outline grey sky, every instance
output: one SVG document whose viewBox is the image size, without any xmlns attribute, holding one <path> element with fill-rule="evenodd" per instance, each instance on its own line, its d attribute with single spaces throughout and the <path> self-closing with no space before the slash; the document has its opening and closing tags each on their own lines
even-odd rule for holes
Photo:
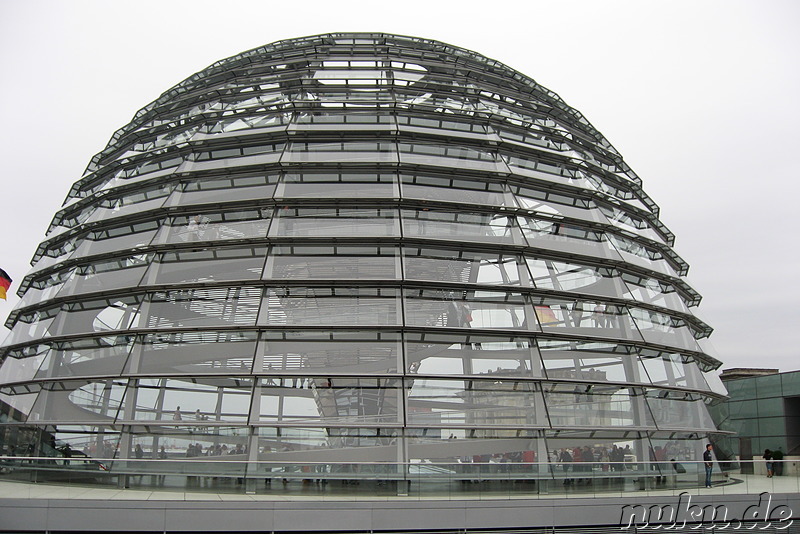
<svg viewBox="0 0 800 534">
<path fill-rule="evenodd" d="M 644 182 L 644 188 L 662 208 L 662 219 L 677 235 L 675 250 L 691 265 L 688 280 L 705 298 L 696 313 L 717 330 L 710 339 L 725 367 L 746 366 L 777 367 L 785 371 L 800 368 L 798 341 L 800 254 L 798 247 L 800 182 L 797 167 L 800 113 L 800 3 L 789 0 L 731 1 L 493 1 L 316 2 L 226 1 L 0 1 L 0 182 L 2 190 L 0 266 L 14 278 L 13 291 L 29 268 L 29 260 L 69 188 L 116 129 L 127 123 L 136 111 L 185 78 L 224 57 L 277 40 L 326 32 L 375 31 L 431 38 L 476 51 L 519 70 L 560 95 L 609 139 Z M 18 299 L 12 294 L 7 302 L 0 301 L 0 318 L 5 319 Z"/>
</svg>

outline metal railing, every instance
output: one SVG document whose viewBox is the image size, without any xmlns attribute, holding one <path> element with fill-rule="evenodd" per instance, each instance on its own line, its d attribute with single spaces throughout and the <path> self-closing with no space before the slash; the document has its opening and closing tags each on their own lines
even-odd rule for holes
<svg viewBox="0 0 800 534">
<path fill-rule="evenodd" d="M 225 493 L 261 493 L 290 494 L 296 492 L 335 496 L 350 495 L 361 493 L 426 497 L 506 496 L 515 497 L 555 496 L 568 493 L 595 494 L 646 491 L 680 492 L 705 487 L 705 467 L 703 461 L 659 462 L 468 462 L 464 461 L 414 462 L 297 462 L 249 461 L 219 457 L 148 459 L 98 459 L 86 457 L 36 457 L 0 456 L 0 481 L 8 481 L 173 491 L 215 491 Z M 763 460 L 713 464 L 712 487 L 733 494 L 800 492 L 800 479 L 793 459 L 774 463 L 782 467 L 783 475 L 767 478 Z"/>
</svg>

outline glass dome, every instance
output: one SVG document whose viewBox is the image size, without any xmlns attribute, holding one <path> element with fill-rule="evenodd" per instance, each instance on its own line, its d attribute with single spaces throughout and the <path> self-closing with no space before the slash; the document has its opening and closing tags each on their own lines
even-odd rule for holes
<svg viewBox="0 0 800 534">
<path fill-rule="evenodd" d="M 0 398 L 3 404 L 2 447 L 45 457 L 68 445 L 113 467 L 111 460 L 229 455 L 251 477 L 308 478 L 307 465 L 320 477 L 389 478 L 429 472 L 469 473 L 470 464 L 505 463 L 536 479 L 556 476 L 538 463 L 558 460 L 562 452 L 589 449 L 596 460 L 646 462 L 662 457 L 697 460 L 699 442 L 715 429 L 705 405 L 720 396 L 703 377 L 720 364 L 697 344 L 712 330 L 691 312 L 701 298 L 683 279 L 689 266 L 672 249 L 674 239 L 638 177 L 598 130 L 554 93 L 497 61 L 436 41 L 380 34 L 331 34 L 278 42 L 217 62 L 164 93 L 117 132 L 71 188 L 19 289 L 21 300 L 5 323 L 12 331 L 0 349 Z"/>
</svg>

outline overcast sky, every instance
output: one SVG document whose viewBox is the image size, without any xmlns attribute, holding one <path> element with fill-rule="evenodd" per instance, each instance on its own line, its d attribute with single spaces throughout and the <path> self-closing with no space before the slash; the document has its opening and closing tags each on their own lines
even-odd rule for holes
<svg viewBox="0 0 800 534">
<path fill-rule="evenodd" d="M 601 131 L 643 180 L 645 190 L 662 208 L 662 220 L 677 235 L 675 249 L 691 266 L 687 281 L 705 297 L 696 313 L 716 330 L 709 339 L 724 367 L 753 366 L 799 370 L 800 225 L 798 163 L 800 147 L 800 2 L 792 0 L 658 1 L 403 1 L 151 1 L 0 1 L 0 181 L 2 189 L 0 266 L 14 278 L 13 292 L 28 270 L 30 259 L 72 183 L 79 178 L 92 156 L 103 148 L 114 131 L 128 122 L 136 111 L 185 78 L 220 59 L 277 40 L 328 32 L 373 31 L 425 37 L 467 48 L 504 63 L 553 90 Z M 3 321 L 19 299 L 13 294 L 0 304 Z"/>
</svg>

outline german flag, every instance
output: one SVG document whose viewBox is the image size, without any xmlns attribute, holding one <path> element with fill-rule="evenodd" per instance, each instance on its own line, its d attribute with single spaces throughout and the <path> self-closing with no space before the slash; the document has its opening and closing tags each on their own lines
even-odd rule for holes
<svg viewBox="0 0 800 534">
<path fill-rule="evenodd" d="M 12 281 L 11 277 L 7 274 L 4 270 L 0 269 L 0 298 L 6 301 L 6 293 L 9 288 Z"/>
</svg>

